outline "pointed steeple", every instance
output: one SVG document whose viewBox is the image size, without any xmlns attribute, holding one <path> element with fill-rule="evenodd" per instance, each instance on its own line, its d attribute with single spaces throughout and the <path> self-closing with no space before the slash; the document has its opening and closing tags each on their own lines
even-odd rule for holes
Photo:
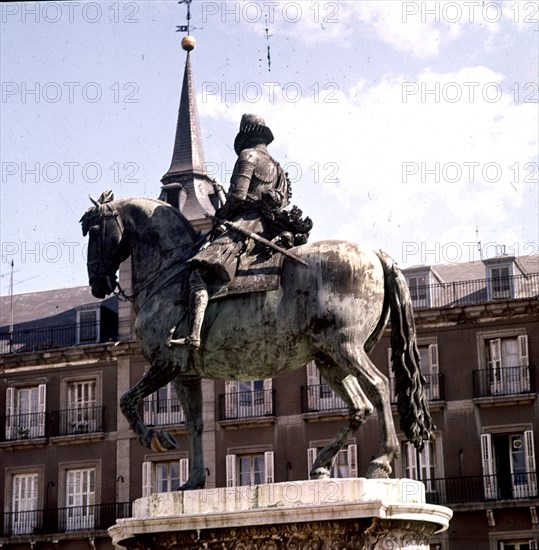
<svg viewBox="0 0 539 550">
<path fill-rule="evenodd" d="M 214 193 L 211 179 L 206 171 L 202 138 L 196 100 L 196 96 L 190 54 L 196 45 L 192 36 L 188 35 L 182 39 L 182 47 L 187 53 L 172 158 L 170 167 L 161 180 L 162 184 L 162 198 L 174 206 L 180 209 L 197 229 L 202 229 L 208 226 L 208 220 L 204 217 L 205 212 L 214 213 L 214 206 L 210 198 Z"/>
</svg>

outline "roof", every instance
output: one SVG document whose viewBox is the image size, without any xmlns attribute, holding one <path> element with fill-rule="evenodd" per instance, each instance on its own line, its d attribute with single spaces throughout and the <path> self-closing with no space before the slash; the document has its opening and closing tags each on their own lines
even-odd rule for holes
<svg viewBox="0 0 539 550">
<path fill-rule="evenodd" d="M 92 295 L 89 285 L 79 287 L 65 288 L 13 295 L 13 317 L 14 325 L 29 324 L 46 318 L 49 325 L 62 324 L 72 322 L 76 319 L 76 310 L 85 306 L 101 304 L 111 310 L 117 311 L 117 300 L 114 296 L 104 300 L 96 298 Z M 11 296 L 1 296 L 0 301 L 0 329 L 9 326 L 11 315 Z"/>
<path fill-rule="evenodd" d="M 403 268 L 402 271 L 406 274 L 410 272 L 426 272 L 430 270 L 441 283 L 469 281 L 487 278 L 486 265 L 496 262 L 502 262 L 506 259 L 508 264 L 516 259 L 516 267 L 513 275 L 526 275 L 534 273 L 539 273 L 539 254 L 535 255 L 521 256 L 516 258 L 512 256 L 500 256 L 486 260 L 447 264 L 413 266 L 409 268 Z"/>
</svg>

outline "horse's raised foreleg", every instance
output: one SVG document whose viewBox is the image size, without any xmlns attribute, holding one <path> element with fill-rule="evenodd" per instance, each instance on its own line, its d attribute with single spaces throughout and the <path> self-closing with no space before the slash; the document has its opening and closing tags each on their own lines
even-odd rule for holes
<svg viewBox="0 0 539 550">
<path fill-rule="evenodd" d="M 332 441 L 319 452 L 317 456 L 310 474 L 311 479 L 317 479 L 329 477 L 333 459 L 359 427 L 363 424 L 373 411 L 373 407 L 361 388 L 356 378 L 346 369 L 329 360 L 324 361 L 316 360 L 317 365 L 321 373 L 337 395 L 343 399 L 349 408 L 349 417 L 347 422 Z"/>
<path fill-rule="evenodd" d="M 165 431 L 161 431 L 148 428 L 145 424 L 139 413 L 140 405 L 144 398 L 164 386 L 172 380 L 176 373 L 174 367 L 163 368 L 159 365 L 153 364 L 138 383 L 137 383 L 123 395 L 120 401 L 120 407 L 131 428 L 137 436 L 142 445 L 157 452 L 162 452 L 180 447 L 172 435 Z"/>
<path fill-rule="evenodd" d="M 179 376 L 174 380 L 176 392 L 184 412 L 185 418 L 186 429 L 189 441 L 189 476 L 187 482 L 179 488 L 180 490 L 201 489 L 205 487 L 206 475 L 204 461 L 202 441 L 203 423 L 203 410 L 202 387 L 200 378 L 190 378 Z"/>
</svg>

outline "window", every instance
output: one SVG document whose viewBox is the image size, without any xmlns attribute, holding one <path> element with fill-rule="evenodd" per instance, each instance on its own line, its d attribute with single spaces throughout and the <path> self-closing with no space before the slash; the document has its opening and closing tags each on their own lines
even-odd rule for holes
<svg viewBox="0 0 539 550">
<path fill-rule="evenodd" d="M 402 451 L 403 461 L 403 473 L 406 478 L 422 481 L 425 485 L 426 491 L 433 492 L 434 490 L 433 480 L 435 479 L 435 453 L 433 441 L 425 441 L 423 450 L 420 453 L 411 442 L 404 442 Z"/>
<path fill-rule="evenodd" d="M 263 453 L 254 453 L 230 454 L 226 456 L 226 481 L 227 487 L 255 485 L 266 483 L 274 483 L 274 454 L 271 450 Z"/>
<path fill-rule="evenodd" d="M 421 371 L 425 379 L 424 391 L 428 400 L 433 401 L 443 399 L 440 382 L 441 378 L 439 371 L 439 366 L 438 347 L 437 343 L 432 343 L 424 344 L 418 341 L 418 346 L 420 358 Z M 388 356 L 390 391 L 390 398 L 392 402 L 396 402 L 396 384 L 394 372 L 392 366 L 392 351 L 389 347 L 387 351 Z"/>
<path fill-rule="evenodd" d="M 6 534 L 20 535 L 33 533 L 35 529 L 39 527 L 39 520 L 38 513 L 39 503 L 38 499 L 39 483 L 39 472 L 29 472 L 27 473 L 18 473 L 11 476 L 11 512 L 10 517 L 11 521 L 11 525 L 7 530 Z"/>
<path fill-rule="evenodd" d="M 537 541 L 533 539 L 519 539 L 521 540 L 501 541 L 498 544 L 499 550 L 537 550 Z"/>
<path fill-rule="evenodd" d="M 341 398 L 337 396 L 330 386 L 320 373 L 313 360 L 306 365 L 307 371 L 307 389 L 306 398 L 308 411 L 313 411 L 346 409 L 347 405 Z"/>
<path fill-rule="evenodd" d="M 172 382 L 168 384 L 149 396 L 144 401 L 144 420 L 147 425 L 157 426 L 168 425 L 176 425 L 185 422 L 183 410 L 177 397 Z"/>
<path fill-rule="evenodd" d="M 523 335 L 499 338 L 485 339 L 487 372 L 480 382 L 490 395 L 526 393 L 530 391 L 530 377 L 527 335 Z"/>
<path fill-rule="evenodd" d="M 527 430 L 510 433 L 486 433 L 481 435 L 481 444 L 483 471 L 483 485 L 485 499 L 515 499 L 532 497 L 537 495 L 537 480 L 533 430 Z"/>
<path fill-rule="evenodd" d="M 225 381 L 225 398 L 224 417 L 221 413 L 221 419 L 232 419 L 267 416 L 274 415 L 273 406 L 272 378 L 263 380 L 247 381 Z"/>
<path fill-rule="evenodd" d="M 29 439 L 45 436 L 46 404 L 46 384 L 39 384 L 41 385 L 26 387 L 8 387 L 6 393 L 6 440 L 12 440 Z"/>
<path fill-rule="evenodd" d="M 428 282 L 428 275 L 418 275 L 416 276 L 407 276 L 406 279 L 408 285 L 413 306 L 418 308 L 423 307 L 430 307 L 430 300 Z"/>
<path fill-rule="evenodd" d="M 66 478 L 65 481 L 66 492 L 65 499 L 66 504 L 65 517 L 65 530 L 80 530 L 93 529 L 95 520 L 96 488 L 96 468 L 82 468 L 80 469 L 67 469 L 65 473 Z"/>
<path fill-rule="evenodd" d="M 354 478 L 358 476 L 357 455 L 357 444 L 351 444 L 339 451 L 334 458 L 330 472 L 330 477 L 335 478 Z M 316 445 L 318 446 L 309 448 L 307 458 L 308 476 L 312 470 L 312 469 L 318 453 L 323 447 L 323 445 Z"/>
<path fill-rule="evenodd" d="M 77 310 L 77 344 L 83 344 L 94 343 L 99 342 L 100 336 L 100 308 L 93 308 L 95 309 Z"/>
<path fill-rule="evenodd" d="M 512 271 L 510 266 L 501 266 L 499 267 L 490 267 L 489 277 L 490 281 L 490 291 L 491 299 L 496 300 L 496 299 L 513 298 L 512 279 L 511 277 Z"/>
<path fill-rule="evenodd" d="M 79 434 L 93 432 L 97 431 L 97 421 L 96 380 L 86 380 L 84 381 L 76 381 L 67 383 L 67 425 L 64 433 L 71 434 Z"/>
<path fill-rule="evenodd" d="M 180 459 L 164 461 L 147 461 L 143 463 L 142 477 L 143 481 L 143 496 L 147 497 L 154 493 L 178 491 L 181 486 L 187 482 L 189 475 L 189 462 L 188 458 L 180 458 Z"/>
</svg>

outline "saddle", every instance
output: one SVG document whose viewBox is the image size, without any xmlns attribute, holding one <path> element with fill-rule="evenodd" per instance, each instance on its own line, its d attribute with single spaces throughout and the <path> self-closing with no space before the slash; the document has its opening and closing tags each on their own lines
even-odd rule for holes
<svg viewBox="0 0 539 550">
<path fill-rule="evenodd" d="M 284 256 L 278 253 L 269 255 L 266 253 L 242 255 L 239 260 L 238 267 L 234 276 L 230 282 L 225 285 L 210 285 L 208 289 L 209 293 L 209 299 L 214 300 L 234 295 L 255 292 L 264 292 L 278 289 L 279 288 Z"/>
</svg>

